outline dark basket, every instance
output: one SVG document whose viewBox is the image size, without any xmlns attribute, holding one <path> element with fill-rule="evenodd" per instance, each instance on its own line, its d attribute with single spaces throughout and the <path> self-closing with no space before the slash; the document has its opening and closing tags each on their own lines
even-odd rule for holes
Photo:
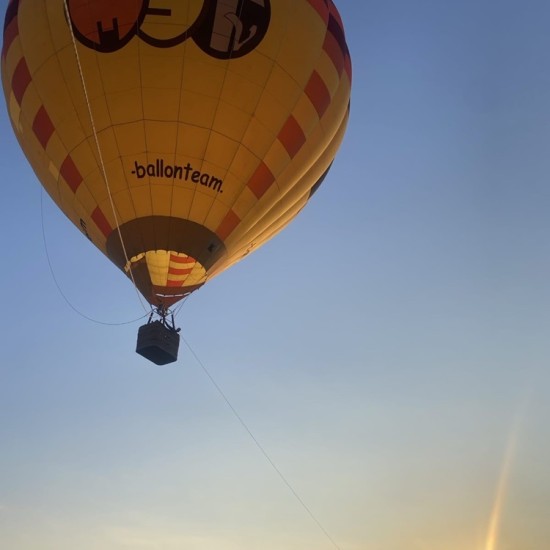
<svg viewBox="0 0 550 550">
<path fill-rule="evenodd" d="M 160 321 L 155 321 L 140 327 L 138 333 L 136 352 L 157 365 L 163 365 L 177 361 L 180 336 L 175 330 L 167 327 Z"/>
</svg>

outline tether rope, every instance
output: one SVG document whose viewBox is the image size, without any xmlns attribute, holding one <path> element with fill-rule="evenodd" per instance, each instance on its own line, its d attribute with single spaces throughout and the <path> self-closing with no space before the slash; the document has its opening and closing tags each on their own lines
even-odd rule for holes
<svg viewBox="0 0 550 550">
<path fill-rule="evenodd" d="M 44 218 L 44 207 L 43 203 L 44 191 L 42 187 L 41 192 L 40 208 L 41 210 L 41 222 L 42 234 L 46 258 L 53 281 L 59 293 L 68 306 L 77 314 L 87 320 L 97 324 L 111 326 L 119 326 L 132 324 L 150 315 L 150 311 L 144 315 L 139 317 L 139 318 L 124 322 L 106 322 L 98 320 L 87 315 L 74 306 L 63 291 L 59 282 L 55 274 L 49 253 L 46 236 Z"/>
<path fill-rule="evenodd" d="M 232 412 L 235 417 L 250 437 L 261 453 L 282 481 L 287 487 L 302 507 L 330 542 L 336 550 L 341 550 L 337 544 L 281 471 L 255 436 L 244 420 L 239 414 L 226 395 L 197 355 L 183 336 L 182 339 L 199 365 Z M 127 265 L 129 264 L 129 260 L 118 222 L 118 218 L 109 184 L 105 166 L 94 121 L 91 107 L 72 25 L 68 7 L 67 0 L 64 0 L 64 5 L 80 75 L 90 118 L 93 133 L 99 157 L 101 167 L 119 237 Z M 143 302 L 136 285 L 131 268 L 130 267 L 129 272 L 140 301 L 143 307 Z M 68 301 L 64 296 L 69 305 L 78 312 Z"/>
<path fill-rule="evenodd" d="M 341 550 L 340 546 L 338 545 L 311 510 L 300 496 L 296 490 L 278 467 L 265 449 L 258 440 L 242 417 L 238 412 L 217 382 L 184 337 L 180 336 L 187 347 L 201 368 L 240 424 L 248 434 L 256 446 L 267 461 L 306 512 L 315 523 L 324 535 L 330 542 L 336 550 Z"/>
</svg>

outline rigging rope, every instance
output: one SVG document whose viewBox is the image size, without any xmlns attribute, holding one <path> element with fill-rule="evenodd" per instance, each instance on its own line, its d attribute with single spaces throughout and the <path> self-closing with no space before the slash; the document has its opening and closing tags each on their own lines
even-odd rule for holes
<svg viewBox="0 0 550 550">
<path fill-rule="evenodd" d="M 224 392 L 201 360 L 184 337 L 179 335 L 201 368 L 240 424 L 248 434 L 256 446 L 267 461 L 282 481 L 290 491 L 302 507 L 314 522 L 336 550 L 342 550 L 339 546 L 300 496 L 296 490 L 278 467 L 265 449 L 258 440 L 242 417 L 237 411 Z"/>
<path fill-rule="evenodd" d="M 130 262 L 120 228 L 117 214 L 109 183 L 105 165 L 94 120 L 90 101 L 88 93 L 75 37 L 67 2 L 67 0 L 63 0 L 64 2 L 65 13 L 70 31 L 71 37 L 84 94 L 88 110 L 89 117 L 96 146 L 98 152 L 99 160 L 113 215 L 116 227 L 126 262 L 130 267 L 128 271 L 129 273 L 139 300 L 144 310 L 147 311 L 135 281 Z"/>
</svg>

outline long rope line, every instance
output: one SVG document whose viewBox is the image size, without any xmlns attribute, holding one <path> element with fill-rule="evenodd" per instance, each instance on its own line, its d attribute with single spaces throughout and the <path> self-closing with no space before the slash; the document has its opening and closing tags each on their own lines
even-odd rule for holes
<svg viewBox="0 0 550 550">
<path fill-rule="evenodd" d="M 235 417 L 248 434 L 264 457 L 310 517 L 314 521 L 325 536 L 337 550 L 340 548 L 277 466 L 252 432 L 208 370 L 186 340 L 182 338 L 184 342 L 204 372 L 232 412 Z M 78 67 L 89 114 L 90 120 L 102 171 L 114 219 L 116 224 L 119 237 L 127 265 L 130 262 L 119 225 L 113 198 L 110 187 L 96 128 L 78 51 L 67 3 L 68 0 L 64 0 L 64 4 Z M 63 294 L 53 273 L 50 260 L 48 255 L 48 262 L 57 287 L 70 307 L 79 313 Z M 129 272 L 137 294 L 143 307 L 143 302 L 140 296 L 131 268 Z"/>
<path fill-rule="evenodd" d="M 98 153 L 100 164 L 116 227 L 127 266 L 129 266 L 129 273 L 139 300 L 144 310 L 147 311 L 139 291 L 136 284 L 122 234 L 109 182 L 96 128 L 91 105 L 82 67 L 69 11 L 68 7 L 67 0 L 64 0 L 64 6 L 72 41 L 76 59 L 87 107 L 94 139 Z"/>
<path fill-rule="evenodd" d="M 101 325 L 114 326 L 119 326 L 132 324 L 143 319 L 149 315 L 149 312 L 139 318 L 124 322 L 106 322 L 98 320 L 87 315 L 74 306 L 63 291 L 55 274 L 51 260 L 48 247 L 45 228 L 43 199 L 45 190 L 41 189 L 40 202 L 42 235 L 46 258 L 53 281 L 59 293 L 68 306 L 77 314 L 87 320 Z"/>
<path fill-rule="evenodd" d="M 235 408 L 219 385 L 201 360 L 184 337 L 180 336 L 195 359 L 208 378 L 240 424 L 248 434 L 256 446 L 267 461 L 306 512 L 330 542 L 336 550 L 341 550 L 340 546 L 338 545 L 304 501 L 300 496 L 292 485 L 275 463 L 268 453 L 258 440 L 242 417 Z"/>
</svg>

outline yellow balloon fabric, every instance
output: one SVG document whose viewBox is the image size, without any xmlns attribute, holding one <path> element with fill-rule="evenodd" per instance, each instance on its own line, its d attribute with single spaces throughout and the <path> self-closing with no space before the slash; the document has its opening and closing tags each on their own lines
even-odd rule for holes
<svg viewBox="0 0 550 550">
<path fill-rule="evenodd" d="M 6 11 L 2 57 L 2 82 L 11 121 L 18 140 L 41 183 L 63 212 L 109 259 L 134 280 L 139 290 L 152 305 L 170 306 L 253 251 L 284 228 L 304 206 L 325 177 L 343 137 L 349 113 L 351 65 L 341 20 L 332 0 L 11 0 Z"/>
</svg>

